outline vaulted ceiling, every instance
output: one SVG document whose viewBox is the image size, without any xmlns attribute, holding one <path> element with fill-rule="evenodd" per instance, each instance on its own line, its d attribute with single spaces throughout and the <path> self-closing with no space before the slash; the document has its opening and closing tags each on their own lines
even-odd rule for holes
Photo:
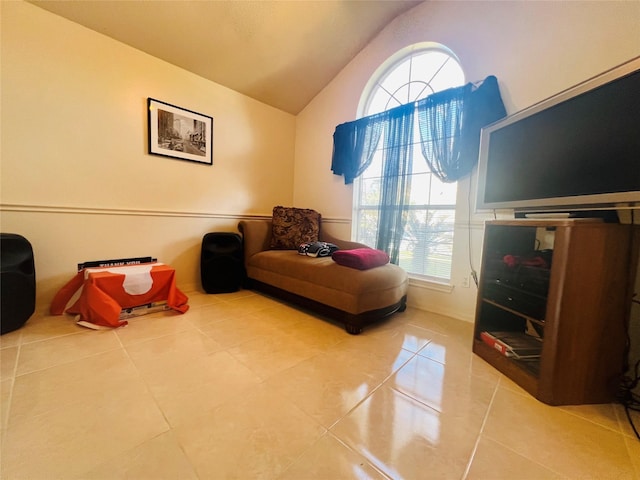
<svg viewBox="0 0 640 480">
<path fill-rule="evenodd" d="M 33 4 L 229 88 L 289 113 L 297 114 L 333 79 L 346 64 L 394 18 L 418 4 L 422 0 L 300 0 L 296 1 L 248 0 L 90 0 L 28 0 Z"/>
</svg>

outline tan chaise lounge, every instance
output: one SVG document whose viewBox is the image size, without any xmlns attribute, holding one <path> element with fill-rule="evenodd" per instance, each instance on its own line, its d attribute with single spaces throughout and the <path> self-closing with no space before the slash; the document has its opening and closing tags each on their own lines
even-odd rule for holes
<svg viewBox="0 0 640 480">
<path fill-rule="evenodd" d="M 247 276 L 247 286 L 313 310 L 330 318 L 344 323 L 346 331 L 352 334 L 359 334 L 364 326 L 405 309 L 408 280 L 406 272 L 396 265 L 388 264 L 365 270 L 360 270 L 337 264 L 331 257 L 316 258 L 297 254 L 297 250 L 271 250 L 272 220 L 249 220 L 239 222 L 238 228 L 244 238 L 244 259 Z M 366 247 L 361 244 L 335 238 L 320 230 L 319 240 L 335 244 L 342 250 Z"/>
</svg>

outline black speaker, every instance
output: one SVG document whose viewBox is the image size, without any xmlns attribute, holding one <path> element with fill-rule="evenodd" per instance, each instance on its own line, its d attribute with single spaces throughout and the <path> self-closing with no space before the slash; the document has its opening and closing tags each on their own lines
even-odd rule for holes
<svg viewBox="0 0 640 480">
<path fill-rule="evenodd" d="M 203 289 L 208 293 L 225 293 L 237 291 L 243 283 L 245 274 L 243 259 L 243 248 L 242 237 L 238 234 L 226 232 L 207 233 L 203 238 L 201 252 L 201 280 Z"/>
<path fill-rule="evenodd" d="M 4 334 L 15 330 L 23 326 L 35 311 L 36 283 L 33 249 L 29 241 L 20 235 L 0 232 L 0 334 Z"/>
</svg>

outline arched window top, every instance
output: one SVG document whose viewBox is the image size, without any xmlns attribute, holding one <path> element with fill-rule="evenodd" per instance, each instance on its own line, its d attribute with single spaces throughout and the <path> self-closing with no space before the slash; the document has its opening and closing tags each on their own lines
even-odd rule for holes
<svg viewBox="0 0 640 480">
<path fill-rule="evenodd" d="M 465 84 L 465 76 L 459 61 L 453 52 L 443 45 L 432 42 L 421 42 L 403 48 L 387 59 L 373 74 L 363 91 L 358 109 L 358 117 L 370 115 L 404 104 L 419 100 L 433 93 Z"/>
</svg>

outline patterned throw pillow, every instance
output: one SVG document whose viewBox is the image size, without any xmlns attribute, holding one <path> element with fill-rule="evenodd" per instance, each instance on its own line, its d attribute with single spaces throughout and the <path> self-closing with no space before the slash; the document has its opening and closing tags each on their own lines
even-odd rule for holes
<svg viewBox="0 0 640 480">
<path fill-rule="evenodd" d="M 318 241 L 320 226 L 321 215 L 316 211 L 309 209 L 304 209 L 289 207 L 277 206 L 273 208 L 272 223 L 272 237 L 270 246 L 274 249 L 290 249 L 297 250 L 301 243 L 312 243 Z"/>
</svg>

